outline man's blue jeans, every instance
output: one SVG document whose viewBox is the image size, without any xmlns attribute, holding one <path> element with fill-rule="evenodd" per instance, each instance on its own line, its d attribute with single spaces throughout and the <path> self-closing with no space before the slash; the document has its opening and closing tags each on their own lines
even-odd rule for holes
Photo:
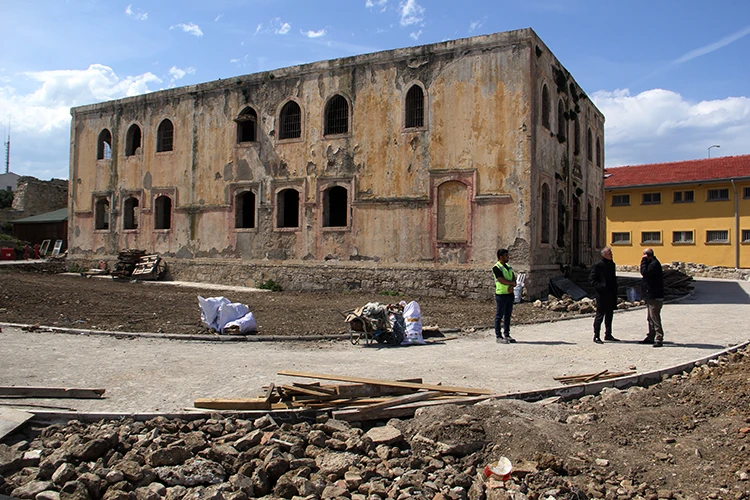
<svg viewBox="0 0 750 500">
<path fill-rule="evenodd" d="M 496 304 L 496 313 L 494 326 L 495 328 L 495 334 L 498 338 L 502 336 L 501 329 L 501 322 L 503 325 L 505 338 L 510 336 L 510 325 L 514 300 L 514 294 L 510 293 L 510 294 L 495 294 Z"/>
</svg>

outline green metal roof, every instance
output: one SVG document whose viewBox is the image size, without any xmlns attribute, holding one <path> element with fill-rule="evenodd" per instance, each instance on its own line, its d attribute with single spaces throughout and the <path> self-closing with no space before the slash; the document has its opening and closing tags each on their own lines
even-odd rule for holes
<svg viewBox="0 0 750 500">
<path fill-rule="evenodd" d="M 67 221 L 68 219 L 68 208 L 64 208 L 59 210 L 15 220 L 10 222 L 14 224 L 17 223 L 49 223 Z"/>
</svg>

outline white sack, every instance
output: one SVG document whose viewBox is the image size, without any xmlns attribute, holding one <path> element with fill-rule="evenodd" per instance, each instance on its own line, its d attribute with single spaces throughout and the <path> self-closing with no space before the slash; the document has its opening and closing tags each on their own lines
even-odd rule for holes
<svg viewBox="0 0 750 500">
<path fill-rule="evenodd" d="M 406 327 L 403 341 L 400 345 L 422 344 L 422 345 L 426 344 L 422 335 L 422 330 L 421 309 L 419 305 L 416 301 L 412 301 L 407 304 L 404 307 L 403 315 Z"/>
<path fill-rule="evenodd" d="M 235 327 L 239 329 L 239 334 L 245 334 L 245 333 L 257 331 L 257 326 L 256 321 L 252 312 L 250 312 L 245 315 L 237 320 L 231 321 L 224 325 L 222 329 L 222 333 L 224 333 L 231 328 L 235 328 Z"/>
<path fill-rule="evenodd" d="M 215 330 L 220 330 L 217 320 L 219 316 L 219 311 L 222 305 L 230 303 L 230 301 L 224 297 L 218 297 L 204 298 L 198 295 L 198 299 L 201 310 L 201 320 L 208 328 L 212 328 Z"/>
<path fill-rule="evenodd" d="M 218 330 L 223 332 L 227 323 L 238 320 L 250 312 L 249 307 L 246 305 L 239 303 L 226 303 L 221 306 L 219 310 L 219 314 L 217 322 L 219 327 Z"/>
</svg>

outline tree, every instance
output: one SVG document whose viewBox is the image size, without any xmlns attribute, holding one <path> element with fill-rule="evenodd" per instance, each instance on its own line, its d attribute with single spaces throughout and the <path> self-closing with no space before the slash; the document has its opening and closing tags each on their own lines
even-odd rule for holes
<svg viewBox="0 0 750 500">
<path fill-rule="evenodd" d="M 14 197 L 13 192 L 4 190 L 0 190 L 0 209 L 7 208 L 11 208 Z"/>
</svg>

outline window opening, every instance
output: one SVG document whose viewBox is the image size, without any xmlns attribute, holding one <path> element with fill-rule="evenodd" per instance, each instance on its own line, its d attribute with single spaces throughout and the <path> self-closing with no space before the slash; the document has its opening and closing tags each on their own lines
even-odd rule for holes
<svg viewBox="0 0 750 500">
<path fill-rule="evenodd" d="M 596 242 L 597 248 L 603 247 L 602 246 L 601 230 L 602 226 L 601 213 L 601 208 L 597 206 L 596 211 Z"/>
<path fill-rule="evenodd" d="M 706 243 L 729 243 L 729 234 L 728 230 L 709 230 L 706 234 Z"/>
<path fill-rule="evenodd" d="M 565 242 L 565 209 L 564 194 L 561 189 L 558 193 L 557 220 L 557 240 L 556 242 L 558 247 L 563 247 Z"/>
<path fill-rule="evenodd" d="M 168 119 L 164 119 L 158 127 L 157 136 L 157 152 L 173 151 L 173 142 L 174 128 L 172 122 Z"/>
<path fill-rule="evenodd" d="M 745 243 L 750 243 L 750 230 L 746 229 L 745 229 L 743 230 L 742 231 L 742 242 Z"/>
<path fill-rule="evenodd" d="M 601 149 L 599 136 L 598 138 L 597 136 L 596 143 L 596 163 L 597 167 L 601 167 L 602 163 Z"/>
<path fill-rule="evenodd" d="M 172 200 L 167 196 L 159 196 L 155 201 L 155 229 L 159 229 L 162 230 L 171 228 L 171 220 Z"/>
<path fill-rule="evenodd" d="M 257 134 L 257 114 L 255 110 L 247 106 L 234 121 L 237 123 L 237 143 L 254 142 L 257 140 L 256 132 Z"/>
<path fill-rule="evenodd" d="M 111 147 L 112 143 L 111 134 L 108 129 L 105 129 L 100 132 L 98 139 L 97 152 L 97 160 L 107 160 L 111 159 Z"/>
<path fill-rule="evenodd" d="M 589 239 L 589 247 L 592 248 L 594 247 L 594 242 L 593 221 L 592 217 L 593 215 L 592 210 L 592 206 L 589 202 L 588 206 L 587 217 L 587 236 Z"/>
<path fill-rule="evenodd" d="M 437 240 L 447 242 L 464 242 L 468 241 L 468 224 L 469 212 L 468 191 L 467 187 L 464 183 L 456 181 L 449 181 L 438 185 L 437 202 Z"/>
<path fill-rule="evenodd" d="M 134 230 L 138 228 L 138 223 L 139 213 L 138 215 L 139 200 L 134 197 L 130 197 L 125 200 L 124 204 L 123 215 L 123 229 L 128 230 Z"/>
<path fill-rule="evenodd" d="M 301 107 L 294 101 L 288 101 L 283 107 L 280 114 L 280 122 L 279 139 L 301 138 Z"/>
<path fill-rule="evenodd" d="M 674 192 L 674 203 L 686 203 L 694 201 L 694 191 L 690 190 L 691 191 L 678 191 Z"/>
<path fill-rule="evenodd" d="M 406 96 L 405 109 L 406 116 L 405 123 L 406 128 L 424 127 L 424 93 L 422 89 L 419 85 L 414 84 L 408 91 Z"/>
<path fill-rule="evenodd" d="M 549 129 L 551 128 L 550 119 L 550 105 L 549 92 L 547 87 L 545 83 L 542 89 L 542 122 L 543 126 Z"/>
<path fill-rule="evenodd" d="M 128 130 L 126 137 L 126 145 L 125 156 L 132 156 L 138 154 L 141 147 L 141 130 L 139 126 L 134 123 Z"/>
<path fill-rule="evenodd" d="M 541 243 L 549 243 L 550 239 L 550 192 L 549 187 L 545 182 L 542 186 L 541 207 Z"/>
<path fill-rule="evenodd" d="M 630 204 L 630 195 L 628 194 L 623 194 L 619 195 L 613 195 L 612 200 L 612 206 L 629 206 Z"/>
<path fill-rule="evenodd" d="M 642 204 L 660 204 L 661 202 L 661 193 L 643 193 L 642 198 Z"/>
<path fill-rule="evenodd" d="M 612 232 L 612 245 L 619 244 L 630 244 L 630 232 Z"/>
<path fill-rule="evenodd" d="M 593 161 L 593 142 L 591 129 L 588 129 L 587 132 L 587 157 L 588 161 Z"/>
<path fill-rule="evenodd" d="M 323 227 L 347 227 L 348 223 L 348 194 L 347 189 L 341 186 L 334 186 L 323 191 Z"/>
<path fill-rule="evenodd" d="M 574 122 L 574 155 L 580 155 L 581 135 L 580 124 L 579 120 L 576 115 Z"/>
<path fill-rule="evenodd" d="M 348 120 L 349 110 L 347 101 L 342 95 L 335 95 L 328 103 L 325 115 L 326 117 L 324 135 L 343 134 L 348 132 Z"/>
<path fill-rule="evenodd" d="M 672 243 L 693 243 L 694 241 L 693 235 L 693 231 L 674 231 L 673 236 Z"/>
<path fill-rule="evenodd" d="M 707 191 L 708 197 L 707 196 L 708 201 L 725 201 L 729 200 L 729 188 L 722 188 L 720 189 L 710 189 Z"/>
<path fill-rule="evenodd" d="M 277 194 L 277 227 L 282 228 L 295 228 L 299 227 L 299 193 L 296 189 L 284 189 Z"/>
<path fill-rule="evenodd" d="M 237 194 L 235 202 L 235 228 L 255 228 L 255 210 L 256 206 L 255 197 L 255 193 L 251 191 L 244 191 Z"/>
<path fill-rule="evenodd" d="M 562 142 L 564 141 L 566 136 L 565 131 L 565 125 L 564 106 L 561 100 L 558 102 L 557 113 L 557 131 L 558 139 Z"/>
<path fill-rule="evenodd" d="M 744 187 L 743 190 L 743 198 L 746 199 L 750 199 L 750 187 Z"/>
<path fill-rule="evenodd" d="M 661 233 L 657 231 L 656 232 L 652 231 L 642 232 L 641 243 L 645 244 L 650 243 L 661 243 Z"/>
<path fill-rule="evenodd" d="M 109 207 L 110 209 L 109 200 L 106 198 L 100 198 L 96 200 L 95 209 L 95 230 L 108 230 L 109 228 L 110 213 Z"/>
</svg>

